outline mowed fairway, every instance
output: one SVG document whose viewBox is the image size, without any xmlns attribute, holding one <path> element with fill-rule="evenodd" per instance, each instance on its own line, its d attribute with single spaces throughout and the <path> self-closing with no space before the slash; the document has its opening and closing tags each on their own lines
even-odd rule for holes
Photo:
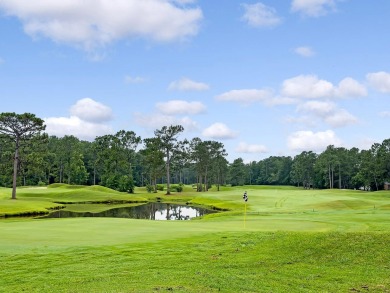
<svg viewBox="0 0 390 293">
<path fill-rule="evenodd" d="M 135 195 L 119 193 L 98 187 L 82 187 L 56 186 L 57 188 L 28 188 L 18 190 L 19 200 L 10 201 L 10 189 L 0 189 L 0 215 L 14 212 L 35 211 L 60 205 L 70 210 L 80 208 L 68 202 L 130 201 L 139 202 L 151 200 L 157 196 L 165 201 L 186 202 L 206 205 L 230 211 L 213 214 L 198 220 L 184 221 L 156 221 L 109 218 L 39 219 L 23 218 L 9 218 L 0 220 L 0 261 L 1 265 L 0 292 L 238 292 L 390 292 L 390 192 L 371 192 L 328 190 L 305 190 L 289 187 L 272 187 L 250 186 L 198 193 L 188 190 L 183 193 L 170 196 L 148 194 L 139 189 Z M 246 209 L 241 196 L 246 189 L 249 199 Z M 94 204 L 93 209 L 105 208 Z"/>
</svg>

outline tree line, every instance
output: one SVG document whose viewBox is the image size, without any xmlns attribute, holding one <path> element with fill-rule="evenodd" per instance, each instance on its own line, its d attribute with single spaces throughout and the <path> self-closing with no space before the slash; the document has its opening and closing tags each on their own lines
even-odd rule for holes
<svg viewBox="0 0 390 293">
<path fill-rule="evenodd" d="M 380 190 L 384 188 L 384 184 L 390 182 L 390 139 L 386 139 L 381 144 L 375 143 L 367 150 L 360 150 L 354 147 L 350 149 L 329 145 L 322 153 L 318 154 L 311 151 L 304 151 L 294 157 L 272 157 L 256 162 L 252 162 L 247 166 L 248 174 L 245 184 L 293 185 L 305 187 L 306 188 L 326 188 Z"/>
<path fill-rule="evenodd" d="M 390 139 L 385 140 L 380 144 L 375 142 L 369 150 L 349 149 L 329 145 L 326 150 L 319 154 L 309 151 L 304 151 L 294 157 L 286 156 L 272 156 L 263 160 L 244 163 L 243 159 L 239 158 L 230 163 L 226 160 L 227 154 L 222 142 L 210 140 L 202 140 L 198 138 L 179 140 L 179 136 L 185 129 L 180 125 L 165 126 L 154 131 L 154 137 L 142 138 L 132 131 L 121 130 L 116 133 L 96 137 L 94 141 L 85 141 L 69 134 L 63 137 L 49 136 L 45 133 L 44 122 L 33 114 L 0 113 L 0 186 L 9 187 L 58 183 L 100 185 L 124 192 L 134 192 L 135 186 L 146 186 L 151 191 L 157 191 L 159 184 L 165 184 L 167 195 L 174 188 L 181 184 L 192 184 L 197 191 L 206 191 L 213 185 L 219 187 L 226 184 L 237 185 L 251 184 L 272 185 L 294 185 L 306 188 L 336 188 L 376 190 L 383 189 L 384 183 L 390 180 Z"/>
</svg>

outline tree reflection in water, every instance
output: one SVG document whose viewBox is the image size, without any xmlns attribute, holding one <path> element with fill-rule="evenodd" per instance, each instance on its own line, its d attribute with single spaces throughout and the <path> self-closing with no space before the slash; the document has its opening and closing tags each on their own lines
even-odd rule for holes
<svg viewBox="0 0 390 293">
<path fill-rule="evenodd" d="M 47 215 L 39 218 L 62 218 L 85 217 L 102 217 L 125 218 L 139 219 L 160 220 L 188 220 L 192 218 L 199 217 L 210 213 L 214 213 L 215 211 L 202 208 L 176 204 L 156 203 L 149 203 L 147 204 L 131 207 L 123 207 L 110 209 L 102 212 L 93 213 L 91 212 L 74 212 L 63 210 L 55 211 Z"/>
</svg>

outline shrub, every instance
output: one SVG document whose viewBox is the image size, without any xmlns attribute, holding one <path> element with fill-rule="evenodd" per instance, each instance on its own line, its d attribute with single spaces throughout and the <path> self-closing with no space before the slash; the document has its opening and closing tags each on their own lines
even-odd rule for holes
<svg viewBox="0 0 390 293">
<path fill-rule="evenodd" d="M 129 176 L 125 175 L 120 177 L 118 182 L 118 186 L 117 190 L 123 192 L 134 193 L 134 190 L 135 186 L 133 178 Z"/>
<path fill-rule="evenodd" d="M 46 186 L 46 183 L 42 181 L 39 181 L 38 184 L 38 186 Z"/>
<path fill-rule="evenodd" d="M 177 192 L 182 192 L 183 191 L 183 187 L 184 186 L 180 185 L 176 188 Z"/>
<path fill-rule="evenodd" d="M 154 189 L 152 185 L 148 184 L 146 185 L 146 189 L 148 193 L 152 193 Z"/>
<path fill-rule="evenodd" d="M 162 184 L 157 184 L 157 190 L 160 191 L 164 191 L 165 186 Z"/>
</svg>

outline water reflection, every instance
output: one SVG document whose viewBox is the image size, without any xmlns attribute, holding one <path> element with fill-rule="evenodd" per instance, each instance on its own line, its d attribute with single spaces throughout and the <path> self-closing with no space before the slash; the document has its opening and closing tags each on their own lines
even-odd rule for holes
<svg viewBox="0 0 390 293">
<path fill-rule="evenodd" d="M 131 207 L 123 207 L 110 209 L 102 212 L 93 213 L 91 212 L 74 212 L 63 210 L 56 211 L 39 218 L 63 218 L 86 217 L 104 217 L 127 218 L 138 219 L 161 220 L 188 220 L 192 218 L 199 217 L 210 213 L 214 213 L 216 211 L 209 210 L 202 208 L 182 205 L 161 203 L 147 203 L 149 204 Z"/>
</svg>

